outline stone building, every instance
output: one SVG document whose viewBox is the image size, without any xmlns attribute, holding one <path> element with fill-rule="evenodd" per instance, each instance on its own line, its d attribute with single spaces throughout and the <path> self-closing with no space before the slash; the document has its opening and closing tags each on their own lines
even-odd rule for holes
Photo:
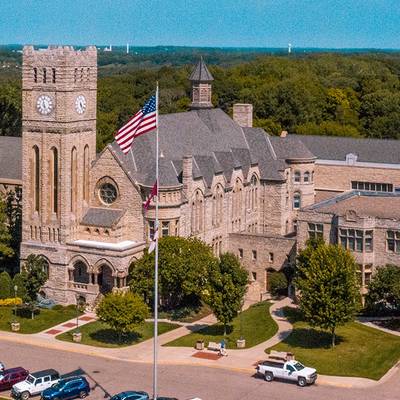
<svg viewBox="0 0 400 400">
<path fill-rule="evenodd" d="M 149 133 L 137 138 L 129 154 L 124 155 L 114 141 L 99 154 L 95 153 L 97 60 L 96 50 L 93 46 L 79 52 L 68 46 L 39 50 L 25 46 L 23 54 L 23 119 L 22 138 L 0 138 L 0 187 L 3 192 L 23 187 L 23 241 L 21 247 L 22 262 L 31 253 L 43 256 L 47 261 L 49 278 L 43 289 L 45 294 L 61 303 L 74 303 L 79 295 L 92 304 L 102 293 L 126 287 L 129 265 L 141 256 L 155 230 L 155 211 L 153 202 L 146 214 L 142 208 L 155 181 L 155 134 Z M 196 236 L 210 245 L 216 255 L 226 251 L 235 252 L 249 272 L 250 286 L 249 295 L 259 298 L 268 288 L 268 273 L 294 264 L 298 231 L 301 245 L 305 239 L 306 214 L 316 201 L 352 189 L 347 186 L 355 168 L 354 181 L 365 182 L 362 168 L 369 168 L 370 174 L 381 174 L 381 160 L 366 166 L 357 164 L 363 161 L 358 150 L 349 146 L 349 153 L 359 156 L 343 174 L 343 182 L 336 179 L 333 164 L 326 168 L 323 162 L 330 159 L 312 141 L 320 143 L 324 138 L 287 135 L 284 131 L 280 137 L 271 137 L 261 129 L 252 127 L 253 113 L 251 104 L 234 104 L 232 118 L 212 104 L 212 76 L 202 59 L 191 73 L 192 95 L 191 111 L 159 116 L 160 159 L 160 235 Z M 375 186 L 375 189 L 395 189 L 398 181 L 395 158 L 389 181 L 380 181 L 393 186 Z M 13 159 L 7 150 L 11 146 L 18 150 Z M 371 144 L 361 141 L 366 148 L 373 148 L 378 141 Z"/>
</svg>

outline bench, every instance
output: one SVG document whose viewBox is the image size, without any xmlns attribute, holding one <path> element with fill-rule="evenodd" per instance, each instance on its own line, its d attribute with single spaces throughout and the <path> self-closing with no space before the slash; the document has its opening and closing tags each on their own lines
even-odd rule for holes
<svg viewBox="0 0 400 400">
<path fill-rule="evenodd" d="M 281 352 L 273 350 L 271 350 L 268 356 L 269 359 L 272 360 L 281 360 L 285 361 L 294 360 L 294 354 L 289 352 Z"/>
<path fill-rule="evenodd" d="M 208 350 L 219 351 L 221 350 L 221 344 L 219 343 L 213 342 L 209 342 L 207 348 Z"/>
</svg>

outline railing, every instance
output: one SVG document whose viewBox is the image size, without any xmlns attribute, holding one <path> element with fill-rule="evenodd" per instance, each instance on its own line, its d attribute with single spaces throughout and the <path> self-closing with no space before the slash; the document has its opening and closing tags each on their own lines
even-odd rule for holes
<svg viewBox="0 0 400 400">
<path fill-rule="evenodd" d="M 87 290 L 88 288 L 88 284 L 76 282 L 69 282 L 69 288 L 84 290 Z"/>
</svg>

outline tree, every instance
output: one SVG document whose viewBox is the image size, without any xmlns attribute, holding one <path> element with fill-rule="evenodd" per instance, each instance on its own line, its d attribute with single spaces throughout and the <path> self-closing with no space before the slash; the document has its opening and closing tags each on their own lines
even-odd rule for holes
<svg viewBox="0 0 400 400">
<path fill-rule="evenodd" d="M 7 271 L 3 271 L 0 275 L 0 299 L 4 299 L 12 297 L 12 281 L 10 276 Z"/>
<path fill-rule="evenodd" d="M 224 326 L 224 335 L 226 335 L 226 330 L 227 326 L 238 314 L 241 308 L 243 298 L 246 292 L 246 288 L 248 281 L 248 276 L 246 271 L 241 265 L 237 257 L 231 253 L 226 253 L 221 256 L 216 268 L 209 269 L 209 277 L 207 286 L 203 293 L 203 299 L 210 307 L 217 318 Z"/>
<path fill-rule="evenodd" d="M 392 265 L 387 265 L 384 267 L 378 268 L 376 273 L 368 286 L 368 292 L 365 299 L 366 301 L 366 308 L 371 311 L 376 312 L 383 312 L 388 310 L 393 311 L 400 311 L 400 270 L 398 266 Z"/>
<path fill-rule="evenodd" d="M 195 238 L 169 237 L 160 238 L 159 245 L 159 290 L 160 302 L 163 308 L 167 310 L 177 309 L 184 306 L 191 305 L 197 306 L 199 304 L 202 291 L 206 284 L 207 280 L 207 272 L 217 264 L 217 260 L 213 255 L 210 247 L 203 242 Z M 141 295 L 144 299 L 146 303 L 152 307 L 154 296 L 154 259 L 155 255 L 153 251 L 151 254 L 145 253 L 143 257 L 135 262 L 130 269 L 130 286 L 132 291 Z"/>
<path fill-rule="evenodd" d="M 21 274 L 23 279 L 23 287 L 25 288 L 26 292 L 23 300 L 30 305 L 33 320 L 34 316 L 34 310 L 35 304 L 37 300 L 37 296 L 41 288 L 47 280 L 47 263 L 43 257 L 32 254 L 28 256 L 26 261 L 23 267 L 23 270 Z"/>
<path fill-rule="evenodd" d="M 268 286 L 269 290 L 273 296 L 277 296 L 285 292 L 285 290 L 287 294 L 288 281 L 284 273 L 282 272 L 273 272 L 268 275 Z"/>
<path fill-rule="evenodd" d="M 8 220 L 6 210 L 6 205 L 0 195 L 0 268 L 4 261 L 10 258 L 15 254 L 11 246 L 12 237 L 9 231 Z"/>
<path fill-rule="evenodd" d="M 332 347 L 335 347 L 335 332 L 337 327 L 353 320 L 358 308 L 360 296 L 356 273 L 356 263 L 350 252 L 337 245 L 329 245 L 322 242 L 310 242 L 304 250 L 299 253 L 295 283 L 300 292 L 300 307 L 307 321 L 313 326 L 329 330 L 332 336 Z"/>
<path fill-rule="evenodd" d="M 145 320 L 149 315 L 149 310 L 147 306 L 139 295 L 129 292 L 125 293 L 109 293 L 102 299 L 97 308 L 96 313 L 100 321 L 101 321 L 107 324 L 118 333 L 120 342 L 122 336 L 135 331 L 139 325 L 143 324 Z"/>
</svg>

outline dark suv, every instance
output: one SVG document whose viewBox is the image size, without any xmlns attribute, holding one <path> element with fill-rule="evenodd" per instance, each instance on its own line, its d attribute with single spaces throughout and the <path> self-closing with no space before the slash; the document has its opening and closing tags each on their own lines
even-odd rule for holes
<svg viewBox="0 0 400 400">
<path fill-rule="evenodd" d="M 18 367 L 14 368 L 6 369 L 2 371 L 0 371 L 0 391 L 9 390 L 13 385 L 22 381 L 28 376 L 29 372 L 23 368 L 21 367 Z"/>
<path fill-rule="evenodd" d="M 79 376 L 75 377 L 65 378 L 59 380 L 58 383 L 47 389 L 42 392 L 41 399 L 44 400 L 60 400 L 73 399 L 78 397 L 82 399 L 86 397 L 90 392 L 90 387 L 85 377 Z"/>
</svg>

